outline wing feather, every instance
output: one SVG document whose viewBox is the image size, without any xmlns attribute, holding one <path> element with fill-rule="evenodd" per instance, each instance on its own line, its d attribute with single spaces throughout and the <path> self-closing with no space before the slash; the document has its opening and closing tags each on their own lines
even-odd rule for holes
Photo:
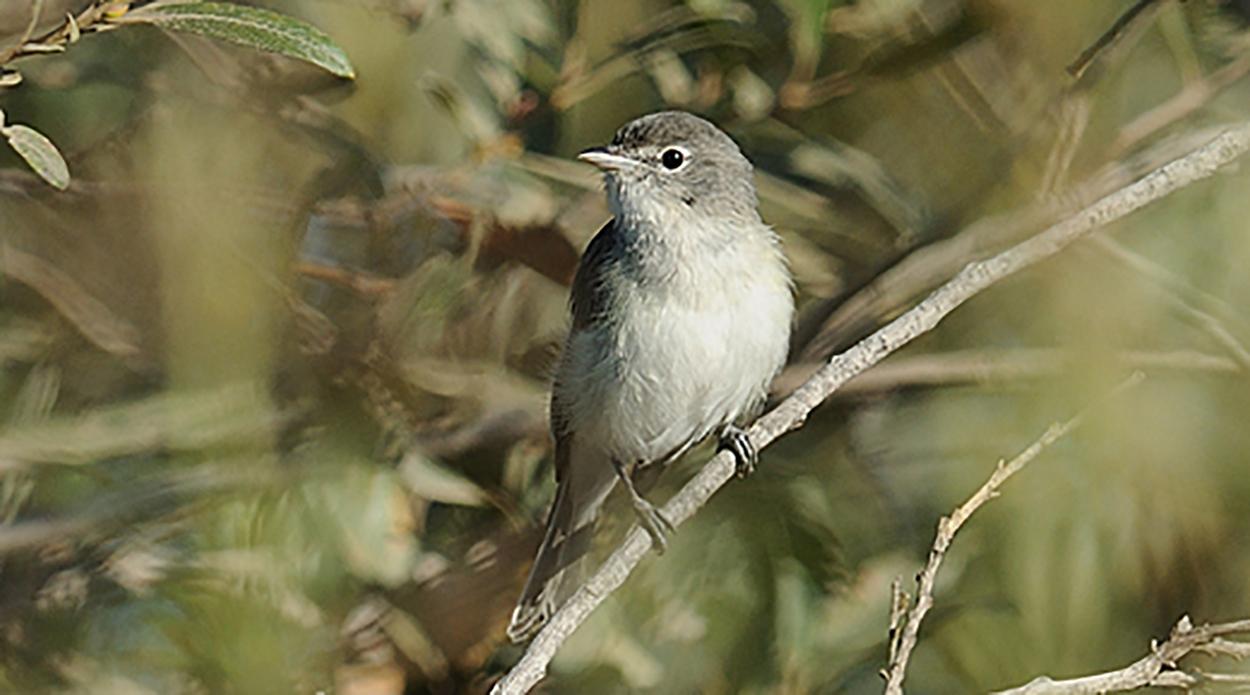
<svg viewBox="0 0 1250 695">
<path fill-rule="evenodd" d="M 605 286 L 605 280 L 619 261 L 620 237 L 616 230 L 615 221 L 611 220 L 593 237 L 582 256 L 573 280 L 570 296 L 570 308 L 572 319 L 569 338 L 566 342 L 566 349 L 576 334 L 589 328 L 603 320 L 610 301 Z M 563 370 L 568 361 L 562 358 L 552 389 L 550 408 L 550 424 L 555 446 L 555 471 L 557 482 L 563 479 L 568 462 L 569 439 L 572 433 L 568 429 L 568 416 L 569 400 L 564 385 Z"/>
</svg>

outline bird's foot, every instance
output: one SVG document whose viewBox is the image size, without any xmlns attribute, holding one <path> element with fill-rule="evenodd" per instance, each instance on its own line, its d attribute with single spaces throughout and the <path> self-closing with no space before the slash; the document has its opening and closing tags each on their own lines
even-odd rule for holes
<svg viewBox="0 0 1250 695">
<path fill-rule="evenodd" d="M 667 536 L 674 531 L 674 526 L 657 507 L 644 498 L 637 489 L 629 468 L 614 460 L 613 465 L 632 503 L 639 524 L 650 536 L 654 547 L 659 554 L 663 554 L 667 547 Z"/>
<path fill-rule="evenodd" d="M 551 596 L 540 596 L 536 604 L 526 604 L 518 605 L 514 610 L 509 624 L 506 630 L 506 635 L 513 644 L 528 643 L 549 620 L 554 613 L 555 607 Z"/>
<path fill-rule="evenodd" d="M 745 478 L 755 472 L 758 462 L 758 452 L 744 429 L 731 424 L 724 428 L 718 442 L 718 450 L 729 450 L 735 458 L 735 473 L 738 478 Z"/>
<path fill-rule="evenodd" d="M 658 554 L 662 554 L 666 551 L 668 544 L 668 536 L 675 530 L 673 525 L 658 508 L 638 494 L 632 498 L 635 513 L 639 524 L 651 537 L 652 543 Z"/>
</svg>

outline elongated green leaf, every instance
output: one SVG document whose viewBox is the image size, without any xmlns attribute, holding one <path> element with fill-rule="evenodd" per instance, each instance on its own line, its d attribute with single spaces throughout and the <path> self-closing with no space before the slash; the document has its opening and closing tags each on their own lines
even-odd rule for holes
<svg viewBox="0 0 1250 695">
<path fill-rule="evenodd" d="M 63 190 L 69 185 L 70 177 L 67 165 L 57 148 L 46 136 L 30 127 L 22 125 L 13 125 L 4 128 L 2 132 L 15 151 L 24 159 L 34 172 L 55 188 Z"/>
<path fill-rule="evenodd" d="M 212 390 L 161 393 L 141 400 L 100 407 L 80 416 L 65 416 L 0 429 L 0 473 L 34 464 L 85 465 L 112 458 L 158 451 L 184 451 L 229 444 L 236 445 L 266 441 L 281 424 L 285 415 L 270 404 L 262 389 L 254 383 L 228 385 Z"/>
<path fill-rule="evenodd" d="M 350 79 L 355 78 L 354 70 L 345 52 L 320 30 L 299 20 L 269 11 L 247 6 L 212 2 L 192 3 L 155 6 L 127 14 L 124 21 L 150 24 L 170 30 L 200 35 L 302 60 L 320 67 L 337 76 Z"/>
</svg>

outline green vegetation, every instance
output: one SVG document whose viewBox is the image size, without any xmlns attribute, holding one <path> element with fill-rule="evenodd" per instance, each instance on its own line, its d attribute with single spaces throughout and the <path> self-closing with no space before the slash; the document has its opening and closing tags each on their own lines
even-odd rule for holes
<svg viewBox="0 0 1250 695">
<path fill-rule="evenodd" d="M 801 305 L 792 365 L 777 387 L 791 390 L 815 364 L 894 317 L 966 263 L 1036 231 L 1073 204 L 1113 189 L 1206 140 L 1250 108 L 1244 2 L 1156 0 L 1080 70 L 1066 70 L 1132 3 L 1043 3 L 1006 0 L 580 0 L 341 0 L 166 4 L 48 0 L 0 4 L 0 179 L 0 693 L 479 693 L 520 655 L 502 636 L 553 490 L 545 418 L 547 379 L 566 326 L 566 287 L 581 248 L 607 217 L 597 174 L 572 158 L 633 116 L 668 107 L 702 112 L 734 135 L 757 166 L 764 216 L 783 234 Z M 1186 189 L 982 295 L 816 411 L 805 426 L 764 451 L 757 475 L 729 485 L 563 647 L 543 688 L 552 693 L 881 693 L 892 580 L 909 581 L 926 556 L 936 523 L 1009 457 L 1140 369 L 1147 379 L 1048 449 L 961 530 L 948 556 L 906 680 L 909 693 L 969 693 L 1115 668 L 1137 659 L 1186 612 L 1198 623 L 1250 616 L 1249 411 L 1250 274 L 1250 177 L 1238 169 Z M 654 495 L 662 500 L 711 454 L 704 446 L 667 474 Z M 601 529 L 606 551 L 632 517 L 624 507 Z M 1247 666 L 1204 660 L 1203 669 L 1245 674 Z"/>
</svg>

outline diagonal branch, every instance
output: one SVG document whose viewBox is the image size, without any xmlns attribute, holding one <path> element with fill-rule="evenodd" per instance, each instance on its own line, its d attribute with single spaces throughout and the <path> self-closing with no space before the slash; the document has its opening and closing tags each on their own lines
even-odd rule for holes
<svg viewBox="0 0 1250 695">
<path fill-rule="evenodd" d="M 1129 185 L 1102 198 L 1041 233 L 986 260 L 972 263 L 910 310 L 833 359 L 769 413 L 760 418 L 748 431 L 755 448 L 762 449 L 780 436 L 801 426 L 810 412 L 855 375 L 871 367 L 918 336 L 928 332 L 957 307 L 1001 279 L 1053 255 L 1089 233 L 1179 189 L 1206 178 L 1250 150 L 1250 123 L 1242 123 Z M 493 695 L 520 695 L 539 683 L 559 647 L 605 598 L 622 585 L 634 567 L 649 553 L 650 538 L 636 527 L 600 568 L 555 614 L 529 646 L 519 662 L 492 688 Z M 705 504 L 717 490 L 733 478 L 735 466 L 730 452 L 719 453 L 664 506 L 663 514 L 678 526 Z"/>
<path fill-rule="evenodd" d="M 955 535 L 975 511 L 998 495 L 1002 485 L 1034 459 L 1045 449 L 1080 425 L 1092 405 L 1063 423 L 1055 423 L 1030 445 L 1008 461 L 1000 460 L 991 476 L 962 504 L 948 516 L 942 518 L 926 564 L 917 577 L 917 595 L 914 603 L 908 608 L 906 596 L 902 594 L 899 580 L 894 583 L 890 623 L 890 646 L 888 663 L 882 674 L 886 681 L 885 695 L 903 695 L 902 685 L 911 654 L 917 644 L 920 626 L 932 606 L 937 574 Z M 1131 376 L 1112 391 L 1107 397 L 1116 395 L 1139 382 L 1144 376 L 1142 372 L 1134 372 Z"/>
<path fill-rule="evenodd" d="M 1147 149 L 1103 166 L 1078 185 L 1073 185 L 1058 193 L 1042 192 L 1035 202 L 1007 212 L 984 217 L 952 235 L 913 250 L 847 296 L 837 299 L 836 305 L 817 312 L 823 316 L 817 325 L 805 329 L 810 335 L 796 334 L 799 361 L 823 363 L 851 338 L 877 328 L 880 317 L 897 315 L 952 276 L 967 263 L 1019 243 L 1037 230 L 1057 223 L 1072 216 L 1075 211 L 1119 190 L 1158 168 L 1195 150 L 1215 137 L 1223 129 L 1217 127 L 1190 130 L 1164 139 Z M 774 393 L 789 394 L 774 383 Z M 813 370 L 803 374 L 805 380 Z"/>
</svg>

